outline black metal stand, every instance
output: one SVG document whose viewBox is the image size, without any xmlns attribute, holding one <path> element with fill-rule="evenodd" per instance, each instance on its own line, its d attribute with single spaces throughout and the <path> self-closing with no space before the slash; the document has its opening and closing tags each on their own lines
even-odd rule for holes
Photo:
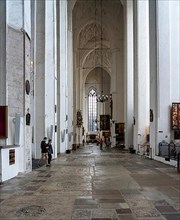
<svg viewBox="0 0 180 220">
<path fill-rule="evenodd" d="M 180 151 L 177 155 L 177 172 L 180 172 Z"/>
</svg>

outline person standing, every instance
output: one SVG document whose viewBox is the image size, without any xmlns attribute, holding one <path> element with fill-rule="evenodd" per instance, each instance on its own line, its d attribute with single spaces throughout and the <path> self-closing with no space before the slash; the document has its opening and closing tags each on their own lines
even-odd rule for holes
<svg viewBox="0 0 180 220">
<path fill-rule="evenodd" d="M 39 167 L 40 165 L 41 160 L 44 160 L 45 158 L 46 162 L 46 166 L 48 166 L 48 147 L 46 141 L 47 143 L 47 137 L 43 137 L 45 138 L 41 141 L 41 157 L 38 163 Z"/>
<path fill-rule="evenodd" d="M 51 166 L 52 155 L 53 153 L 52 145 L 52 141 L 50 138 L 47 145 L 48 145 L 48 166 Z"/>
<path fill-rule="evenodd" d="M 100 140 L 100 150 L 104 149 L 102 148 L 103 144 L 103 142 L 102 137 Z"/>
</svg>

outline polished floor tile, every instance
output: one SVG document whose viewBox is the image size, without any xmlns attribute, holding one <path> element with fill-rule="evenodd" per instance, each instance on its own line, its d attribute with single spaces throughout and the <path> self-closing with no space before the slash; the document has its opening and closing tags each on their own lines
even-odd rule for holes
<svg viewBox="0 0 180 220">
<path fill-rule="evenodd" d="M 42 167 L 36 167 L 36 160 L 33 165 L 33 171 L 26 174 L 20 174 L 16 177 L 1 184 L 0 185 L 0 220 L 97 220 L 180 220 L 180 174 L 172 167 L 159 162 L 148 159 L 138 155 L 133 155 L 126 151 L 122 151 L 115 149 L 104 149 L 100 151 L 99 147 L 95 145 L 87 145 L 78 149 L 68 154 L 62 154 L 56 159 L 52 161 L 52 167 L 47 167 L 42 163 Z"/>
</svg>

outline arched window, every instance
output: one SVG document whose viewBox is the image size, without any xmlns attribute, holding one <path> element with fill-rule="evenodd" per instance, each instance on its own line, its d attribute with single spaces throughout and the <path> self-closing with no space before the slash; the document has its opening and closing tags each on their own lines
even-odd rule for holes
<svg viewBox="0 0 180 220">
<path fill-rule="evenodd" d="M 89 91 L 88 98 L 88 130 L 91 131 L 96 131 L 97 129 L 97 123 L 95 122 L 97 118 L 97 107 L 96 92 L 94 89 L 92 89 Z"/>
</svg>

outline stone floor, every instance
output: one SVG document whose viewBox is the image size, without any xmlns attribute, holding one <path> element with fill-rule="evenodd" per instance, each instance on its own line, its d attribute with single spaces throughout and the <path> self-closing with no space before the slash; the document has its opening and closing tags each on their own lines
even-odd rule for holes
<svg viewBox="0 0 180 220">
<path fill-rule="evenodd" d="M 43 166 L 27 174 L 20 174 L 16 177 L 0 185 L 0 220 L 43 220 L 72 220 L 133 220 L 137 219 L 142 220 L 180 220 L 180 173 L 177 173 L 176 169 L 162 163 L 145 158 L 141 156 L 113 149 L 105 150 L 100 151 L 99 147 L 94 145 L 89 145 L 67 154 L 61 154 L 57 159 L 52 161 L 52 167 Z"/>
</svg>

